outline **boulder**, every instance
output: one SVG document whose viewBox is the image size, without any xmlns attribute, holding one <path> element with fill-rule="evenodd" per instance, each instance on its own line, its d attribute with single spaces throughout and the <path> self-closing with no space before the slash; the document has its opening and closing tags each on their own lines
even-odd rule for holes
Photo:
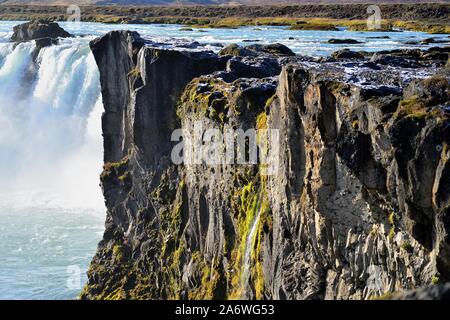
<svg viewBox="0 0 450 320">
<path fill-rule="evenodd" d="M 450 103 L 450 84 L 447 78 L 444 76 L 437 75 L 423 80 L 413 80 L 404 91 L 404 98 L 408 100 L 416 99 L 420 99 L 425 102 L 426 102 L 427 106 L 434 106 L 440 104 L 446 104 Z"/>
<path fill-rule="evenodd" d="M 58 23 L 52 22 L 37 21 L 35 22 L 28 22 L 23 24 L 17 25 L 13 28 L 14 33 L 11 38 L 11 41 L 16 42 L 23 42 L 45 38 L 50 38 L 54 39 L 61 38 L 67 38 L 72 36 L 72 35 L 59 26 Z"/>
<path fill-rule="evenodd" d="M 421 44 L 417 41 L 405 41 L 404 44 L 409 45 L 418 45 Z"/>
<path fill-rule="evenodd" d="M 373 36 L 371 37 L 367 37 L 367 39 L 392 39 L 388 36 Z"/>
<path fill-rule="evenodd" d="M 295 53 L 291 49 L 284 45 L 279 43 L 272 44 L 265 45 L 259 44 L 255 44 L 244 47 L 242 47 L 236 44 L 231 44 L 224 48 L 219 52 L 219 56 L 229 55 L 236 56 L 246 57 L 251 56 L 255 56 L 263 54 L 273 55 L 278 56 L 295 56 Z"/>
<path fill-rule="evenodd" d="M 256 54 L 250 50 L 249 50 L 234 43 L 232 43 L 219 51 L 219 56 L 224 56 L 228 55 L 235 56 L 243 56 L 241 57 L 250 56 L 255 56 Z"/>
<path fill-rule="evenodd" d="M 337 39 L 333 38 L 328 40 L 328 43 L 333 44 L 360 44 L 363 43 L 359 41 L 354 39 Z"/>
<path fill-rule="evenodd" d="M 364 55 L 359 52 L 352 51 L 348 49 L 344 49 L 335 52 L 331 54 L 331 57 L 335 59 L 364 59 Z"/>
<path fill-rule="evenodd" d="M 279 75 L 281 71 L 281 67 L 277 60 L 273 58 L 267 57 L 232 57 L 227 63 L 227 72 L 233 76 L 233 79 L 242 78 L 260 78 L 271 77 Z"/>
<path fill-rule="evenodd" d="M 450 46 L 447 46 L 443 47 L 432 47 L 427 50 L 427 52 L 435 52 L 446 53 L 450 53 Z"/>
<path fill-rule="evenodd" d="M 47 47 L 49 46 L 58 44 L 58 39 L 52 38 L 41 38 L 35 40 L 36 46 L 39 49 L 43 49 L 41 48 Z"/>
<path fill-rule="evenodd" d="M 261 45 L 257 44 L 246 47 L 247 49 L 252 50 L 258 52 L 262 52 L 267 53 L 272 55 L 291 56 L 295 56 L 295 54 L 291 49 L 284 45 L 279 43 L 273 43 L 275 44 Z"/>
<path fill-rule="evenodd" d="M 384 54 L 376 53 L 371 57 L 371 62 L 382 65 L 385 65 L 393 67 L 410 68 L 418 68 L 422 66 L 422 65 L 415 60 L 406 58 L 405 57 L 389 54 Z"/>
<path fill-rule="evenodd" d="M 440 39 L 430 38 L 428 38 L 423 40 L 422 39 L 421 44 L 427 45 L 428 44 L 435 44 L 446 43 L 450 42 L 448 40 Z"/>
</svg>

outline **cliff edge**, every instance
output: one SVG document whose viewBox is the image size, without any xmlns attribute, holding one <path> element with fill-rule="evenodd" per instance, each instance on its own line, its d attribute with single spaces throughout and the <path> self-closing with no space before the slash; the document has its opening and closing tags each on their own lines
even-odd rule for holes
<svg viewBox="0 0 450 320">
<path fill-rule="evenodd" d="M 196 44 L 159 44 L 143 39 L 135 32 L 114 31 L 90 43 L 99 68 L 105 112 L 102 117 L 105 165 L 101 180 L 107 208 L 106 230 L 88 272 L 88 283 L 79 297 L 84 299 L 368 299 L 390 293 L 450 281 L 450 150 L 449 91 L 448 48 L 339 55 L 325 59 L 294 56 L 279 45 L 228 48 L 218 55 Z M 215 129 L 234 138 L 241 132 L 256 132 L 257 160 L 270 153 L 270 162 L 239 161 L 237 153 L 225 159 L 218 150 L 206 150 L 213 160 L 187 161 L 189 151 L 184 143 L 184 163 L 173 161 L 178 140 L 172 135 L 178 128 L 185 136 L 195 136 L 199 126 L 204 130 Z M 252 142 L 251 135 L 240 145 L 245 151 Z M 209 141 L 202 132 L 200 146 Z M 243 158 L 253 158 L 249 147 Z"/>
</svg>

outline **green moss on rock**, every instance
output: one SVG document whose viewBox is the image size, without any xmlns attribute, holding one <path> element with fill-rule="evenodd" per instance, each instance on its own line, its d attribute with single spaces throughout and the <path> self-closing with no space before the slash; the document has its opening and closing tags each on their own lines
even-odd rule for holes
<svg viewBox="0 0 450 320">
<path fill-rule="evenodd" d="M 187 113 L 192 113 L 199 118 L 205 117 L 211 119 L 217 123 L 222 124 L 227 121 L 227 116 L 229 108 L 228 97 L 230 88 L 228 84 L 223 81 L 209 77 L 201 77 L 195 79 L 188 84 L 179 102 L 179 105 L 177 109 L 177 115 L 181 120 Z"/>
<path fill-rule="evenodd" d="M 106 162 L 103 167 L 103 171 L 100 178 L 104 179 L 113 175 L 117 176 L 118 177 L 124 174 L 125 170 L 129 163 L 130 159 L 128 155 L 124 157 L 124 158 L 117 162 Z"/>
</svg>

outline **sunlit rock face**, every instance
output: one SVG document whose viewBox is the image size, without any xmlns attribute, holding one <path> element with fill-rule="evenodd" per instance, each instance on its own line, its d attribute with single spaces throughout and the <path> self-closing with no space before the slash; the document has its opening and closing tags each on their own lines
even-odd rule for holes
<svg viewBox="0 0 450 320">
<path fill-rule="evenodd" d="M 450 179 L 448 159 L 450 155 L 449 96 L 448 70 L 444 69 L 449 51 L 403 51 L 379 53 L 376 57 L 365 53 L 340 55 L 335 58 L 317 59 L 286 54 L 286 50 L 271 51 L 252 48 L 236 48 L 219 56 L 196 45 L 181 47 L 157 44 L 140 38 L 138 34 L 124 31 L 111 33 L 90 43 L 99 68 L 105 112 L 102 116 L 105 164 L 101 179 L 108 212 L 105 233 L 88 273 L 89 280 L 80 297 L 85 299 L 365 299 L 449 280 L 450 255 L 449 231 Z M 179 163 L 173 159 L 174 141 L 172 134 L 177 128 L 194 137 L 198 125 L 205 129 L 218 129 L 220 133 L 252 130 L 275 130 L 277 138 L 266 140 L 256 133 L 259 155 L 267 148 L 276 151 L 276 170 L 270 171 L 261 163 L 239 164 L 234 160 L 211 164 L 204 161 Z M 396 59 L 413 67 L 392 66 Z M 232 52 L 246 52 L 245 57 Z"/>
</svg>

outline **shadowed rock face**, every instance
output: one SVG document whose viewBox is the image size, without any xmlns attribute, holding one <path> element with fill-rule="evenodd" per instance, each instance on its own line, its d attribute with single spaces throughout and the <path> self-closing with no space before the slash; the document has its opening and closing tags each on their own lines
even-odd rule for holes
<svg viewBox="0 0 450 320">
<path fill-rule="evenodd" d="M 13 29 L 14 32 L 11 38 L 11 41 L 16 42 L 23 42 L 40 39 L 48 38 L 52 39 L 63 38 L 71 37 L 71 35 L 62 28 L 56 23 L 33 21 L 34 22 L 29 22 L 15 26 Z"/>
<path fill-rule="evenodd" d="M 273 55 L 263 52 L 245 56 L 218 56 L 195 45 L 189 49 L 176 47 L 169 48 L 141 39 L 136 32 L 110 32 L 92 42 L 91 47 L 99 67 L 105 111 L 102 118 L 106 164 L 101 179 L 108 212 L 104 237 L 88 271 L 88 283 L 81 294 L 82 299 L 223 299 L 227 298 L 268 299 L 362 299 L 411 288 L 430 285 L 432 280 L 449 281 L 450 259 L 449 231 L 450 181 L 449 163 L 450 123 L 445 107 L 449 104 L 447 56 L 436 59 L 425 58 L 426 53 L 393 52 L 381 54 L 415 61 L 422 66 L 415 69 L 394 69 L 375 58 L 372 62 L 380 71 L 365 67 L 372 57 L 364 53 L 341 61 Z M 178 127 L 193 134 L 196 121 L 206 128 L 218 128 L 223 132 L 232 129 L 278 129 L 279 164 L 277 174 L 265 176 L 263 165 L 236 165 L 176 164 L 171 161 L 171 132 Z M 415 73 L 423 77 L 411 81 Z"/>
</svg>

